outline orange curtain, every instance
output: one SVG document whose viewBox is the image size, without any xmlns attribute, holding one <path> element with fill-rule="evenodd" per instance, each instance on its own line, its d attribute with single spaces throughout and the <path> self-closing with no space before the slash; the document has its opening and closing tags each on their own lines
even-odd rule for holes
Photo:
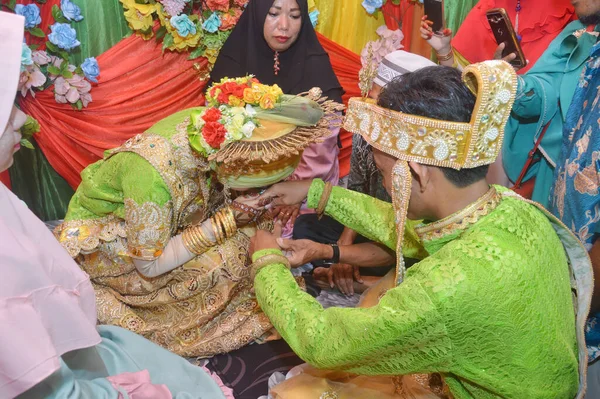
<svg viewBox="0 0 600 399">
<path fill-rule="evenodd" d="M 74 189 L 80 182 L 80 173 L 83 168 L 101 158 L 104 151 L 118 146 L 131 137 L 146 130 L 157 121 L 179 110 L 204 104 L 203 89 L 207 81 L 201 80 L 194 66 L 195 62 L 186 60 L 186 55 L 168 52 L 162 53 L 160 44 L 133 36 L 123 40 L 97 58 L 101 69 L 100 81 L 92 90 L 93 102 L 82 111 L 76 111 L 69 105 L 59 104 L 55 101 L 52 89 L 37 93 L 35 98 L 29 95 L 20 101 L 22 109 L 41 123 L 41 131 L 36 136 L 36 140 L 52 166 Z M 358 86 L 359 56 L 320 35 L 319 38 L 330 55 L 334 69 L 346 91 L 345 99 L 359 94 Z M 347 133 L 342 133 L 344 147 L 340 155 L 340 164 L 342 175 L 348 174 L 351 148 L 351 136 Z"/>
</svg>

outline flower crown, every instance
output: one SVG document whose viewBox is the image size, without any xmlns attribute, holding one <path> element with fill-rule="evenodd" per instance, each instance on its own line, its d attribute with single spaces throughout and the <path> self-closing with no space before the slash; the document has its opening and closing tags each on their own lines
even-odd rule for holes
<svg viewBox="0 0 600 399">
<path fill-rule="evenodd" d="M 282 101 L 283 91 L 276 85 L 269 86 L 260 83 L 257 79 L 250 75 L 242 78 L 225 78 L 214 84 L 208 89 L 206 97 L 209 107 L 202 110 L 192 112 L 188 129 L 189 138 L 193 148 L 208 158 L 231 143 L 252 137 L 254 130 L 260 125 L 257 118 L 257 111 L 274 109 Z"/>
</svg>

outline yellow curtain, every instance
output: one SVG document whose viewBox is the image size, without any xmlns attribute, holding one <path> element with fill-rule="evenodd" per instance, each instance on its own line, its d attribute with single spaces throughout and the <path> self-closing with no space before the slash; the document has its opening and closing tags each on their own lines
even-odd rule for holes
<svg viewBox="0 0 600 399">
<path fill-rule="evenodd" d="M 379 39 L 375 31 L 380 25 L 385 25 L 385 21 L 382 13 L 378 12 L 373 15 L 369 15 L 361 5 L 362 0 L 309 0 L 309 7 L 313 1 L 319 12 L 319 20 L 316 30 L 331 40 L 344 47 L 358 54 L 362 51 L 367 42 Z"/>
</svg>

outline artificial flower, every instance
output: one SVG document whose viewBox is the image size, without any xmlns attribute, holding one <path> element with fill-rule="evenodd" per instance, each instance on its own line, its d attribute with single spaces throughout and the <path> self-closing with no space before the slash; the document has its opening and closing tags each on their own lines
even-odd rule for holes
<svg viewBox="0 0 600 399">
<path fill-rule="evenodd" d="M 84 19 L 81 13 L 81 9 L 75 4 L 69 0 L 61 0 L 60 5 L 61 10 L 65 18 L 70 21 L 74 21 L 78 22 Z"/>
<path fill-rule="evenodd" d="M 218 30 L 225 31 L 232 29 L 237 23 L 242 13 L 243 12 L 239 9 L 232 9 L 227 13 L 222 15 L 221 18 L 221 25 Z"/>
<path fill-rule="evenodd" d="M 205 20 L 203 24 L 203 29 L 210 33 L 214 33 L 218 30 L 221 25 L 221 20 L 218 14 L 214 12 L 213 12 L 208 19 Z"/>
<path fill-rule="evenodd" d="M 369 14 L 373 14 L 377 9 L 381 8 L 383 4 L 383 0 L 363 0 L 362 5 Z"/>
<path fill-rule="evenodd" d="M 41 23 L 40 8 L 35 4 L 24 5 L 20 4 L 16 4 L 14 9 L 15 13 L 24 17 L 25 19 L 25 28 L 30 29 L 34 28 Z"/>
<path fill-rule="evenodd" d="M 25 70 L 27 66 L 33 65 L 32 52 L 28 45 L 25 43 L 22 44 L 21 66 L 21 73 Z"/>
<path fill-rule="evenodd" d="M 251 121 L 249 121 L 244 124 L 242 128 L 242 133 L 246 138 L 250 138 L 255 129 L 256 129 L 257 125 Z"/>
<path fill-rule="evenodd" d="M 171 26 L 176 29 L 178 34 L 182 37 L 185 37 L 196 34 L 196 27 L 194 23 L 190 19 L 187 15 L 183 14 L 184 15 L 175 16 L 171 17 L 170 22 Z"/>
<path fill-rule="evenodd" d="M 277 99 L 273 94 L 269 93 L 265 93 L 260 100 L 260 107 L 263 109 L 271 109 L 275 108 L 275 106 Z"/>
<path fill-rule="evenodd" d="M 45 75 L 42 73 L 37 65 L 33 64 L 34 65 L 27 66 L 25 70 L 21 73 L 18 86 L 18 90 L 20 90 L 23 97 L 29 92 L 34 96 L 33 88 L 37 88 L 41 87 L 45 84 L 47 79 Z"/>
<path fill-rule="evenodd" d="M 202 31 L 198 30 L 194 35 L 189 35 L 184 37 L 179 35 L 175 30 L 172 33 L 174 40 L 174 44 L 169 48 L 172 50 L 182 51 L 189 48 L 193 48 L 197 47 L 199 43 L 203 36 Z"/>
<path fill-rule="evenodd" d="M 220 149 L 221 144 L 225 141 L 225 136 L 227 132 L 225 128 L 221 123 L 217 122 L 207 122 L 204 126 L 202 130 L 202 135 L 204 139 L 209 146 L 214 149 Z"/>
<path fill-rule="evenodd" d="M 91 57 L 85 59 L 83 63 L 81 64 L 81 68 L 86 78 L 92 82 L 97 83 L 97 79 L 100 73 L 99 65 L 95 57 Z"/>
<path fill-rule="evenodd" d="M 233 0 L 234 4 L 239 7 L 245 8 L 248 2 L 248 0 Z"/>
<path fill-rule="evenodd" d="M 213 49 L 207 48 L 204 53 L 204 57 L 207 59 L 210 64 L 214 64 L 215 63 L 219 53 L 219 50 L 217 49 Z"/>
<path fill-rule="evenodd" d="M 239 97 L 232 95 L 230 95 L 228 99 L 228 104 L 233 107 L 243 107 L 245 104 L 243 99 Z"/>
<path fill-rule="evenodd" d="M 318 23 L 318 18 L 320 14 L 319 10 L 315 9 L 309 13 L 309 17 L 312 25 L 314 26 L 312 27 L 316 27 Z"/>
<path fill-rule="evenodd" d="M 62 49 L 67 50 L 71 50 L 76 47 L 77 47 L 81 44 L 77 39 L 76 35 L 76 31 L 68 24 L 64 23 L 56 23 L 50 26 L 51 32 L 48 36 L 50 42 Z"/>
<path fill-rule="evenodd" d="M 217 108 L 208 108 L 210 109 L 206 110 L 202 116 L 202 119 L 206 122 L 217 122 L 221 119 L 222 115 L 221 111 Z"/>
<path fill-rule="evenodd" d="M 185 6 L 185 4 L 190 1 L 188 0 L 158 0 L 163 6 L 165 11 L 170 15 L 172 16 L 176 16 L 180 14 L 184 10 Z"/>
<path fill-rule="evenodd" d="M 83 107 L 86 107 L 92 99 L 90 94 L 91 86 L 89 82 L 82 76 L 75 73 L 72 78 L 66 79 L 60 75 L 54 82 L 55 100 L 60 103 L 68 103 L 75 104 L 81 100 Z"/>
<path fill-rule="evenodd" d="M 43 66 L 51 62 L 51 56 L 45 51 L 39 50 L 32 52 L 32 59 L 37 65 L 42 66 Z"/>
<path fill-rule="evenodd" d="M 206 4 L 211 11 L 219 11 L 226 12 L 229 10 L 229 6 L 230 2 L 229 0 L 206 0 Z"/>
<path fill-rule="evenodd" d="M 257 103 L 260 99 L 259 97 L 257 100 L 255 91 L 251 88 L 247 88 L 244 90 L 244 94 L 243 98 L 245 102 L 249 104 L 253 104 Z"/>
<path fill-rule="evenodd" d="M 152 27 L 153 23 L 152 15 L 157 9 L 156 4 L 139 4 L 134 1 L 136 0 L 120 0 L 127 9 L 124 15 L 131 29 L 137 31 L 147 31 Z"/>
</svg>

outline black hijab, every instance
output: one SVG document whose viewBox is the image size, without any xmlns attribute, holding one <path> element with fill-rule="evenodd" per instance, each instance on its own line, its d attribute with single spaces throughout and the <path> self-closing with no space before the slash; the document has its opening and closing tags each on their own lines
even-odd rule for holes
<svg viewBox="0 0 600 399">
<path fill-rule="evenodd" d="M 309 90 L 314 87 L 320 87 L 325 95 L 331 99 L 341 103 L 343 90 L 332 68 L 328 55 L 319 42 L 315 31 L 310 21 L 307 0 L 296 0 L 301 10 L 301 29 L 297 39 L 289 49 L 279 54 L 280 68 L 278 75 L 274 74 L 274 52 L 268 45 L 263 35 L 265 19 L 274 0 L 250 0 L 234 29 L 222 48 L 212 71 L 209 85 L 226 77 L 234 78 L 252 74 L 262 83 L 271 85 L 278 84 L 286 94 L 298 94 Z"/>
</svg>

